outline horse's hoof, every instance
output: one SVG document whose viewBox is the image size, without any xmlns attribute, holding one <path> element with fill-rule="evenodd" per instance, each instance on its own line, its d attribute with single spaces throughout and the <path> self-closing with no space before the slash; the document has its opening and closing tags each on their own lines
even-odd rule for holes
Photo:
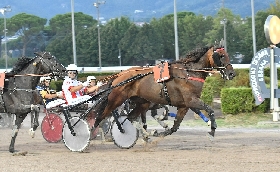
<svg viewBox="0 0 280 172">
<path fill-rule="evenodd" d="M 163 137 L 167 136 L 166 132 L 161 132 L 157 134 L 157 137 Z"/>
<path fill-rule="evenodd" d="M 143 137 L 143 141 L 147 143 L 149 143 L 153 140 L 151 138 L 147 137 Z"/>
<path fill-rule="evenodd" d="M 207 122 L 208 126 L 211 126 L 211 121 L 210 120 Z"/>
<path fill-rule="evenodd" d="M 16 152 L 15 151 L 14 148 L 9 148 L 9 152 L 12 153 Z"/>
<path fill-rule="evenodd" d="M 32 127 L 30 130 L 29 128 L 29 134 L 33 139 L 35 136 L 35 132 Z"/>
<path fill-rule="evenodd" d="M 111 138 L 109 138 L 104 140 L 107 142 L 113 142 L 113 139 Z"/>
<path fill-rule="evenodd" d="M 152 130 L 150 134 L 151 135 L 157 137 L 159 133 L 158 132 L 157 130 Z"/>
<path fill-rule="evenodd" d="M 208 137 L 210 141 L 214 141 L 214 137 L 211 132 L 209 132 L 205 135 Z"/>
</svg>

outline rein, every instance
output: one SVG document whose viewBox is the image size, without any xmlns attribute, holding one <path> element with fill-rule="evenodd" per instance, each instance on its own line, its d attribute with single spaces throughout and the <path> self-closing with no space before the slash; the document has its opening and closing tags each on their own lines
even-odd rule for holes
<svg viewBox="0 0 280 172">
<path fill-rule="evenodd" d="M 10 75 L 8 73 L 8 77 L 12 77 L 25 76 L 50 76 L 53 74 L 51 73 L 47 74 L 40 75 L 38 74 L 26 74 L 18 75 L 20 74 Z"/>
<path fill-rule="evenodd" d="M 223 69 L 226 67 L 217 67 L 209 68 L 195 69 L 187 69 L 178 67 L 174 66 L 176 67 L 172 67 L 180 70 L 182 70 L 194 72 L 199 72 L 214 73 L 212 74 L 217 73 L 219 73 L 219 71 L 213 71 L 213 69 Z"/>
</svg>

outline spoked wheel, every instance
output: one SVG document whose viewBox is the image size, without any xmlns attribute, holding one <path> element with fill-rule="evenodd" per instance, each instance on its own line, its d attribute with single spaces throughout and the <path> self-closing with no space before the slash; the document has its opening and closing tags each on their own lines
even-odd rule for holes
<svg viewBox="0 0 280 172">
<path fill-rule="evenodd" d="M 126 149 L 128 149 L 134 146 L 139 136 L 139 132 L 132 124 L 127 118 L 126 116 L 120 116 L 118 119 L 121 124 L 122 128 L 124 131 L 124 133 L 123 133 L 119 130 L 116 122 L 114 121 L 112 125 L 111 132 L 112 138 L 114 142 L 114 144 L 121 148 Z"/>
<path fill-rule="evenodd" d="M 61 141 L 62 137 L 63 119 L 62 121 L 61 117 L 56 114 L 52 113 L 50 113 L 44 117 L 41 124 L 41 130 L 43 137 L 47 142 L 54 143 Z"/>
<path fill-rule="evenodd" d="M 85 120 L 81 119 L 78 117 L 71 117 L 69 120 L 74 131 L 76 135 L 75 136 L 73 135 L 68 127 L 67 120 L 64 124 L 63 129 L 63 140 L 65 144 L 65 145 L 69 150 L 77 152 L 81 152 L 85 150 L 89 145 L 90 141 L 90 129 L 88 124 Z M 78 123 L 74 126 L 73 126 L 76 122 Z"/>
</svg>

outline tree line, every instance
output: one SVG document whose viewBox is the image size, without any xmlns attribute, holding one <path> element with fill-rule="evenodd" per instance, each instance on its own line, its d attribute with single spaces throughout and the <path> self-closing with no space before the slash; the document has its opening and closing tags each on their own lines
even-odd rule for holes
<svg viewBox="0 0 280 172">
<path fill-rule="evenodd" d="M 141 26 L 131 21 L 127 17 L 123 17 L 112 19 L 105 24 L 98 24 L 96 20 L 91 16 L 80 12 L 75 12 L 75 28 L 76 46 L 77 62 L 78 66 L 90 67 L 99 66 L 98 35 L 98 27 L 100 27 L 100 37 L 102 66 L 119 66 L 119 57 L 117 56 L 121 55 L 121 64 L 125 66 L 136 65 L 144 65 L 147 63 L 152 63 L 158 59 L 175 59 L 174 24 L 174 17 L 172 13 L 161 18 L 154 18 L 148 23 L 143 23 Z M 192 12 L 177 12 L 179 52 L 180 56 L 185 56 L 183 55 L 195 48 L 214 44 L 218 40 L 224 39 L 224 22 L 226 22 L 225 26 L 227 45 L 227 51 L 233 60 L 232 63 L 236 63 L 235 58 L 238 54 L 243 56 L 241 63 L 249 64 L 253 56 L 252 20 L 251 17 L 242 18 L 238 15 L 233 14 L 231 10 L 226 8 L 221 8 L 215 16 L 207 16 L 197 15 Z M 8 32 L 7 35 L 19 35 L 18 39 L 7 42 L 8 50 L 20 50 L 22 56 L 34 57 L 34 51 L 48 51 L 55 55 L 62 64 L 66 66 L 73 62 L 72 32 L 71 13 L 61 14 L 55 16 L 49 20 L 30 14 L 22 13 L 6 19 Z M 258 11 L 255 16 L 256 45 L 257 51 L 261 49 L 269 46 L 265 38 L 264 29 L 264 24 L 268 15 L 275 15 L 280 16 L 280 0 L 276 0 L 274 4 L 268 9 L 263 11 Z M 4 30 L 3 17 L 0 20 L 0 30 Z M 3 59 L 1 59 L 0 67 L 4 67 Z M 14 60 L 9 60 L 9 67 Z M 5 46 L 2 44 L 2 53 Z M 11 51 L 7 54 L 12 57 Z"/>
</svg>

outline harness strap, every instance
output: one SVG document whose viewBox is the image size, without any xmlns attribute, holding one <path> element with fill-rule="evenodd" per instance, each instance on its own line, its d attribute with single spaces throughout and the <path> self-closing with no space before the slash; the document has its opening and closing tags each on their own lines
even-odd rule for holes
<svg viewBox="0 0 280 172">
<path fill-rule="evenodd" d="M 168 92 L 167 87 L 165 82 L 163 82 L 164 85 L 164 89 L 163 87 L 165 97 L 169 105 L 171 106 L 171 102 Z"/>
<path fill-rule="evenodd" d="M 160 96 L 161 98 L 163 94 L 165 98 L 169 105 L 171 105 L 171 100 L 169 95 L 168 92 L 166 84 L 167 83 L 163 81 L 163 83 L 162 81 L 163 86 L 160 92 Z"/>
<path fill-rule="evenodd" d="M 199 81 L 200 82 L 205 82 L 205 80 L 200 78 L 192 77 L 188 77 L 189 80 Z"/>
</svg>

